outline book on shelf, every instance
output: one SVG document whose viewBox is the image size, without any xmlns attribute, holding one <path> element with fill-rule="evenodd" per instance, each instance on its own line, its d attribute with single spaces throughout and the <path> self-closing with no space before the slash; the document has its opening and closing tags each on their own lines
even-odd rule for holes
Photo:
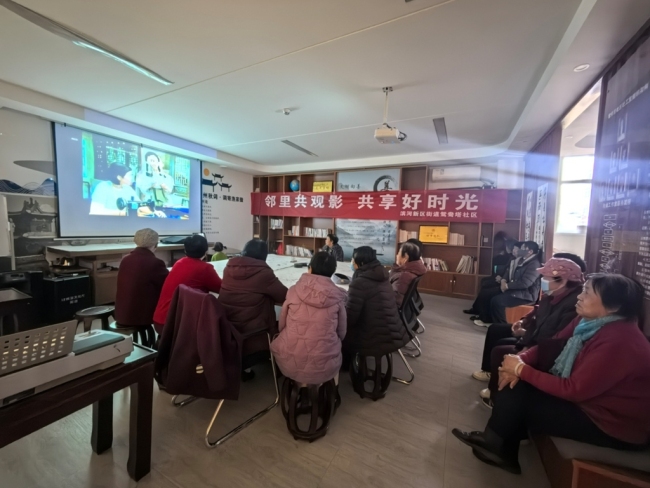
<svg viewBox="0 0 650 488">
<path fill-rule="evenodd" d="M 410 239 L 417 239 L 418 237 L 418 232 L 416 231 L 408 231 L 400 229 L 399 232 L 399 241 L 397 241 L 401 243 L 405 242 Z"/>
<path fill-rule="evenodd" d="M 449 238 L 448 243 L 449 245 L 464 246 L 464 235 L 456 233 L 449 233 Z"/>
<path fill-rule="evenodd" d="M 430 271 L 448 271 L 447 263 L 443 260 L 435 258 L 431 258 L 425 257 L 424 260 L 425 268 Z"/>
<path fill-rule="evenodd" d="M 464 274 L 472 274 L 475 269 L 475 258 L 467 255 L 463 255 L 460 260 L 456 270 L 457 273 Z"/>
<path fill-rule="evenodd" d="M 260 223 L 260 221 L 259 216 L 254 216 L 254 223 Z"/>
<path fill-rule="evenodd" d="M 306 227 L 304 229 L 304 236 L 307 237 L 325 238 L 330 233 L 330 229 L 318 229 Z"/>
<path fill-rule="evenodd" d="M 277 229 L 283 229 L 283 220 L 281 219 L 270 219 L 270 227 L 272 230 Z"/>
<path fill-rule="evenodd" d="M 295 236 L 299 236 L 300 234 L 300 227 L 298 226 L 292 226 L 291 231 L 291 235 Z"/>
<path fill-rule="evenodd" d="M 283 254 L 287 255 L 299 257 L 312 257 L 313 254 L 311 250 L 305 248 L 300 246 L 286 245 L 285 253 Z"/>
</svg>

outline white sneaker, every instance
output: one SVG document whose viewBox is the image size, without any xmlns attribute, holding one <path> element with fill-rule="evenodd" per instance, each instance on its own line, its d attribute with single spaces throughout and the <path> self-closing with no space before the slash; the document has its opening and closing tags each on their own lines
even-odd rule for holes
<svg viewBox="0 0 650 488">
<path fill-rule="evenodd" d="M 485 382 L 489 382 L 491 375 L 491 373 L 486 371 L 479 370 L 472 373 L 472 377 L 477 380 Z"/>
<path fill-rule="evenodd" d="M 491 393 L 489 389 L 487 388 L 480 391 L 479 396 L 483 399 L 490 399 Z"/>
<path fill-rule="evenodd" d="M 481 327 L 486 327 L 486 328 L 492 325 L 492 323 L 486 323 L 480 320 L 480 319 L 474 321 L 474 324 Z"/>
</svg>

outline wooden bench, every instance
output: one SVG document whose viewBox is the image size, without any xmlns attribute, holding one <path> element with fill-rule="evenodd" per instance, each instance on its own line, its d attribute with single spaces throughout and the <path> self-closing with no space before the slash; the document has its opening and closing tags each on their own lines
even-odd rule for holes
<svg viewBox="0 0 650 488">
<path fill-rule="evenodd" d="M 650 488 L 650 472 L 614 466 L 597 461 L 588 461 L 564 457 L 553 438 L 546 436 L 534 437 L 534 442 L 538 450 L 550 482 L 553 488 Z M 646 451 L 639 453 L 628 453 L 617 451 L 619 456 L 632 456 L 636 457 L 647 456 L 650 464 L 650 452 Z M 563 439 L 562 442 L 577 444 Z M 603 450 L 604 453 L 611 450 Z"/>
</svg>

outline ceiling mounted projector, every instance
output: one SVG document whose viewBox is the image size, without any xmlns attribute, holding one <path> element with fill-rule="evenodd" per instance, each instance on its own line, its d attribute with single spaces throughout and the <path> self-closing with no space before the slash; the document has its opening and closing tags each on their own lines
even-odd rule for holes
<svg viewBox="0 0 650 488">
<path fill-rule="evenodd" d="M 387 123 L 388 107 L 388 94 L 393 91 L 393 87 L 384 87 L 383 91 L 385 94 L 384 121 L 381 127 L 377 128 L 375 131 L 374 136 L 376 140 L 383 144 L 390 144 L 399 143 L 403 141 L 407 138 L 406 134 L 401 132 L 396 128 L 392 127 Z"/>
</svg>

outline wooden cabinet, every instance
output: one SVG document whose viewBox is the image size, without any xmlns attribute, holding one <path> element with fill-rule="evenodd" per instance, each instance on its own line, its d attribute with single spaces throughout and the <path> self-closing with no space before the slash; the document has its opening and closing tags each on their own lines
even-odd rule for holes
<svg viewBox="0 0 650 488">
<path fill-rule="evenodd" d="M 474 298 L 476 289 L 476 275 L 472 274 L 463 274 L 448 272 L 428 271 L 421 281 L 419 287 L 420 291 L 428 293 L 438 294 L 452 296 L 460 298 Z"/>
</svg>

